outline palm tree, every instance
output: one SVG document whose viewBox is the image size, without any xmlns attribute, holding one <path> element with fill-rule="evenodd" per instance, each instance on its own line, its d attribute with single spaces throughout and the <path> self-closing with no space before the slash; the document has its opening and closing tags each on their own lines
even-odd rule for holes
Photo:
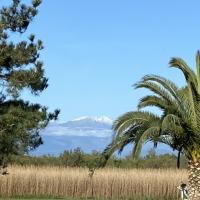
<svg viewBox="0 0 200 200">
<path fill-rule="evenodd" d="M 153 94 L 143 97 L 138 104 L 138 111 L 125 113 L 114 122 L 113 127 L 115 134 L 112 143 L 104 150 L 101 164 L 104 165 L 113 152 L 117 150 L 121 152 L 126 145 L 130 143 L 134 143 L 133 152 L 133 157 L 137 157 L 141 150 L 142 146 L 145 142 L 152 141 L 156 147 L 158 143 L 163 143 L 168 145 L 178 152 L 178 166 L 181 152 L 187 157 L 189 174 L 188 181 L 189 199 L 192 200 L 200 199 L 200 52 L 198 51 L 196 55 L 196 73 L 187 65 L 185 61 L 180 58 L 172 58 L 170 62 L 170 66 L 181 70 L 186 80 L 186 87 L 180 88 L 173 82 L 163 77 L 154 75 L 147 75 L 139 82 L 135 84 L 135 88 L 145 88 L 151 91 Z M 152 112 L 143 111 L 142 109 L 150 106 L 154 106 L 158 108 L 162 111 L 160 116 L 152 113 Z"/>
</svg>

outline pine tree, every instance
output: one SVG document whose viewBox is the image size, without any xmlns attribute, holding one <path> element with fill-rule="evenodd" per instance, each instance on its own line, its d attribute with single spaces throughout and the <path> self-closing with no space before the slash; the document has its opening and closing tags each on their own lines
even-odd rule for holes
<svg viewBox="0 0 200 200">
<path fill-rule="evenodd" d="M 38 7 L 41 3 L 41 0 L 33 0 L 31 5 L 24 4 L 19 0 L 13 0 L 9 6 L 0 8 L 0 163 L 1 169 L 5 167 L 8 161 L 9 154 L 22 154 L 26 153 L 42 144 L 42 139 L 38 132 L 43 128 L 46 127 L 49 121 L 57 118 L 60 110 L 55 110 L 54 113 L 48 113 L 47 107 L 37 104 L 32 104 L 21 99 L 21 94 L 23 90 L 28 90 L 34 95 L 38 95 L 48 87 L 48 79 L 45 77 L 43 63 L 39 60 L 40 52 L 43 48 L 43 44 L 41 40 L 36 40 L 34 35 L 31 35 L 26 39 L 22 41 L 12 41 L 12 35 L 19 36 L 26 32 L 29 25 L 37 14 L 38 12 Z"/>
</svg>

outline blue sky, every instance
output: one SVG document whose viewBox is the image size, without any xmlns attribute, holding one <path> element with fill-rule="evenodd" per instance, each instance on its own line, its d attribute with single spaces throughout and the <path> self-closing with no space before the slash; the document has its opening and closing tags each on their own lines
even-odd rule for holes
<svg viewBox="0 0 200 200">
<path fill-rule="evenodd" d="M 42 94 L 36 98 L 29 95 L 23 95 L 26 99 L 43 104 L 48 106 L 50 110 L 57 108 L 61 108 L 60 121 L 66 121 L 84 115 L 97 116 L 104 115 L 114 118 L 124 113 L 135 109 L 139 98 L 147 93 L 143 90 L 135 90 L 130 86 L 138 81 L 146 74 L 156 74 L 166 76 L 180 85 L 184 83 L 183 78 L 177 70 L 168 68 L 169 59 L 174 56 L 182 57 L 192 66 L 194 66 L 194 57 L 197 50 L 200 49 L 200 14 L 199 9 L 200 5 L 200 1 L 194 0 L 189 1 L 173 0 L 164 1 L 156 0 L 148 1 L 140 0 L 98 0 L 59 0 L 55 1 L 43 0 L 39 13 L 35 20 L 29 28 L 28 33 L 35 33 L 37 37 L 44 41 L 45 48 L 41 54 L 41 57 L 45 64 L 46 76 L 49 77 L 49 88 Z"/>
</svg>

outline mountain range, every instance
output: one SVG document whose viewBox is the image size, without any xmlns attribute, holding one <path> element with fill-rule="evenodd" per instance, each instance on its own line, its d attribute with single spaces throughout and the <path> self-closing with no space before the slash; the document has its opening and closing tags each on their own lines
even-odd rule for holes
<svg viewBox="0 0 200 200">
<path fill-rule="evenodd" d="M 84 116 L 64 123 L 52 122 L 43 130 L 41 132 L 44 143 L 36 150 L 30 153 L 33 155 L 44 155 L 48 154 L 57 156 L 65 150 L 71 150 L 79 147 L 86 153 L 90 153 L 94 150 L 98 151 L 102 151 L 112 140 L 113 132 L 111 128 L 112 126 L 113 120 L 106 116 L 98 117 L 94 117 Z M 172 153 L 171 149 L 165 145 L 159 145 L 157 149 L 157 154 L 168 153 Z M 148 143 L 144 145 L 142 151 L 142 155 L 144 155 L 153 147 L 152 143 Z M 125 149 L 121 156 L 127 155 L 131 153 L 131 145 L 128 145 Z"/>
</svg>

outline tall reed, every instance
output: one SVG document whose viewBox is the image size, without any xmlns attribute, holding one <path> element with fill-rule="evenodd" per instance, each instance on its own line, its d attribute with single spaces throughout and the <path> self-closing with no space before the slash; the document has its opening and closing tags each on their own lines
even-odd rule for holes
<svg viewBox="0 0 200 200">
<path fill-rule="evenodd" d="M 166 170 L 157 169 L 153 170 L 147 169 L 109 169 L 109 168 L 97 170 L 91 179 L 88 175 L 88 170 L 81 168 L 37 167 L 23 167 L 13 166 L 9 168 L 10 175 L 0 176 L 0 193 L 1 197 L 28 197 L 32 196 L 37 197 L 67 197 L 86 198 L 90 197 L 102 199 L 128 199 L 136 197 L 139 198 L 150 198 L 154 199 L 158 198 L 163 199 L 178 199 L 178 193 L 177 186 L 183 181 L 185 182 L 187 178 L 187 174 L 185 170 L 174 170 L 170 169 Z"/>
</svg>

